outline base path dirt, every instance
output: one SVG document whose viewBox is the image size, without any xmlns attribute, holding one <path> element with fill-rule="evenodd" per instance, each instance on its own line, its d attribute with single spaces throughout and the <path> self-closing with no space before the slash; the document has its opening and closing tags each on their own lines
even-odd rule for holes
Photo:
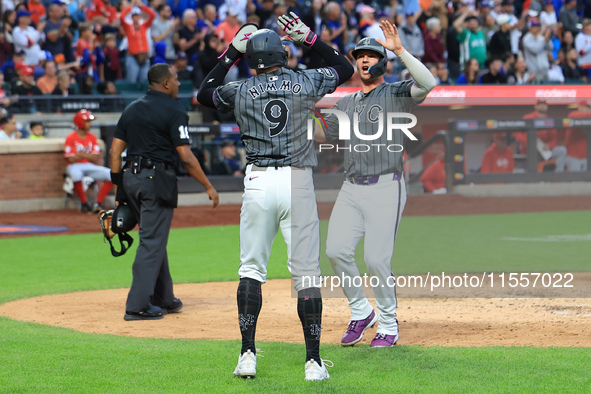
<svg viewBox="0 0 591 394">
<path fill-rule="evenodd" d="M 570 299 L 562 298 L 541 299 L 455 298 L 400 298 L 398 316 L 401 332 L 399 345 L 448 346 L 566 346 L 591 347 L 591 298 Z M 181 313 L 167 315 L 163 320 L 127 322 L 123 320 L 124 306 L 128 289 L 107 290 L 46 296 L 14 301 L 0 305 L 0 315 L 19 320 L 64 327 L 91 333 L 141 337 L 208 339 L 239 339 L 235 298 L 237 282 L 186 284 L 175 284 L 175 295 L 182 299 L 185 306 Z M 409 216 L 542 212 L 550 210 L 591 210 L 591 199 L 587 197 L 491 198 L 476 198 L 448 195 L 444 196 L 410 196 L 404 215 Z M 271 280 L 263 286 L 263 305 L 257 329 L 257 340 L 303 343 L 301 328 L 296 309 L 297 300 L 290 295 L 291 280 Z M 86 232 L 100 232 L 97 218 L 69 210 L 11 214 L 0 214 L 0 224 L 27 224 L 61 226 L 69 227 L 67 234 Z M 238 224 L 240 207 L 235 205 L 227 205 L 212 211 L 210 207 L 182 207 L 176 210 L 173 228 L 232 224 Z M 346 329 L 349 317 L 349 308 L 344 298 L 324 298 L 322 342 L 337 344 Z M 332 204 L 318 204 L 321 220 L 329 217 Z M 375 333 L 375 327 L 368 331 L 360 345 L 368 345 Z M 3 235 L 2 238 L 24 235 Z M 212 317 L 205 322 L 203 316 Z"/>
<path fill-rule="evenodd" d="M 400 345 L 447 346 L 566 346 L 591 347 L 591 299 L 427 299 L 399 299 Z M 185 308 L 179 313 L 167 315 L 162 320 L 127 322 L 123 320 L 124 304 L 128 289 L 120 289 L 45 296 L 15 301 L 0 306 L 0 315 L 19 320 L 69 328 L 90 333 L 140 337 L 231 340 L 240 339 L 235 302 L 236 282 L 181 284 L 175 286 L 175 295 L 182 299 Z M 257 339 L 261 341 L 304 342 L 296 309 L 297 300 L 290 295 L 291 280 L 271 280 L 263 286 L 263 307 L 257 324 Z M 345 298 L 324 298 L 322 343 L 338 344 L 348 324 L 349 309 Z M 367 331 L 361 345 L 368 345 L 375 334 L 375 327 Z"/>
</svg>

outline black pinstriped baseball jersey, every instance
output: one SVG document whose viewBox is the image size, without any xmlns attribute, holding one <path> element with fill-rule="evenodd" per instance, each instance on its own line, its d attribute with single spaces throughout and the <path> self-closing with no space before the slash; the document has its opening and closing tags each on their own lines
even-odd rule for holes
<svg viewBox="0 0 591 394">
<path fill-rule="evenodd" d="M 400 150 L 395 145 L 404 146 L 406 137 L 401 130 L 393 130 L 392 139 L 388 140 L 386 130 L 386 113 L 403 112 L 409 113 L 416 105 L 410 93 L 413 80 L 408 80 L 389 84 L 385 83 L 375 88 L 366 94 L 360 91 L 348 95 L 339 100 L 333 109 L 337 109 L 346 113 L 351 122 L 350 140 L 339 141 L 339 126 L 337 118 L 334 114 L 324 115 L 328 128 L 326 134 L 328 139 L 337 142 L 339 146 L 348 147 L 344 151 L 344 166 L 345 174 L 352 177 L 373 176 L 403 171 L 403 151 L 397 152 L 389 151 L 386 146 L 391 146 L 390 150 Z M 380 126 L 377 114 L 382 113 L 382 123 L 383 131 L 381 137 L 375 140 L 362 140 L 356 136 L 353 130 L 355 112 L 359 113 L 359 133 L 366 135 L 375 135 Z M 409 123 L 409 119 L 395 118 L 392 122 L 400 124 Z"/>
<path fill-rule="evenodd" d="M 325 68 L 301 71 L 297 72 L 286 68 L 280 68 L 274 71 L 260 74 L 242 82 L 235 82 L 218 87 L 213 94 L 213 100 L 217 108 L 223 112 L 233 111 L 239 126 L 248 164 L 253 164 L 264 167 L 289 165 L 297 167 L 316 166 L 318 162 L 312 141 L 307 139 L 307 123 L 309 108 L 314 109 L 315 103 L 326 94 L 334 91 L 338 83 L 338 76 L 333 68 Z"/>
</svg>

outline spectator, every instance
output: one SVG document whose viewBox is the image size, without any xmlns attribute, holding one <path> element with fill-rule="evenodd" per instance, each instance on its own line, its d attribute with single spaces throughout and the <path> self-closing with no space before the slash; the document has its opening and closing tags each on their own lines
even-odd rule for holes
<svg viewBox="0 0 591 394">
<path fill-rule="evenodd" d="M 306 14 L 302 14 L 301 18 L 304 23 L 315 33 L 320 36 L 322 30 L 324 10 L 326 5 L 326 0 L 313 0 L 311 6 L 309 10 Z"/>
<path fill-rule="evenodd" d="M 13 52 L 13 48 L 12 44 L 8 40 L 6 35 L 4 31 L 0 30 L 0 65 L 1 65 L 5 64 L 6 60 L 11 56 Z"/>
<path fill-rule="evenodd" d="M 213 33 L 208 33 L 205 37 L 205 46 L 203 51 L 199 52 L 197 58 L 197 62 L 193 67 L 193 79 L 196 86 L 200 86 L 203 79 L 215 66 L 219 62 L 218 58 L 223 51 L 222 49 L 222 45 L 218 37 Z"/>
<path fill-rule="evenodd" d="M 31 14 L 31 19 L 35 26 L 39 25 L 40 21 L 46 20 L 46 10 L 45 6 L 41 2 L 41 0 L 29 0 L 28 5 L 28 10 Z"/>
<path fill-rule="evenodd" d="M 43 94 L 51 94 L 56 87 L 58 82 L 57 81 L 57 66 L 54 60 L 50 60 L 45 62 L 44 67 L 45 75 L 37 80 L 37 85 Z"/>
<path fill-rule="evenodd" d="M 119 50 L 117 46 L 115 34 L 111 33 L 104 34 L 104 39 L 103 52 L 105 57 L 104 74 L 104 80 L 109 81 L 113 81 L 117 80 L 122 79 L 122 71 L 120 58 L 119 54 Z"/>
<path fill-rule="evenodd" d="M 558 24 L 557 16 L 555 11 L 554 6 L 553 0 L 543 0 L 543 9 L 540 13 L 539 17 L 541 25 L 546 25 L 550 27 L 555 26 Z"/>
<path fill-rule="evenodd" d="M 570 49 L 571 48 L 575 48 L 574 40 L 573 35 L 570 31 L 565 30 L 562 35 L 561 49 L 562 49 L 566 51 Z"/>
<path fill-rule="evenodd" d="M 355 12 L 356 2 L 355 0 L 344 0 L 342 3 L 342 12 L 346 15 L 347 23 L 348 39 L 348 43 L 352 43 L 356 42 L 356 38 L 359 34 L 358 27 L 360 27 L 361 23 L 358 19 Z"/>
<path fill-rule="evenodd" d="M 565 62 L 562 67 L 563 74 L 566 80 L 578 80 L 585 83 L 588 81 L 585 71 L 582 69 L 578 63 L 578 54 L 576 48 L 570 48 L 567 52 L 565 56 Z"/>
<path fill-rule="evenodd" d="M 99 46 L 97 53 L 97 37 L 88 24 L 80 24 L 80 37 L 78 40 L 76 47 L 76 58 L 80 65 L 76 72 L 76 79 L 82 88 L 84 84 L 84 77 L 87 75 L 91 75 L 100 80 L 104 80 L 104 55 Z"/>
<path fill-rule="evenodd" d="M 551 32 L 547 27 L 541 28 L 537 18 L 533 18 L 528 21 L 529 32 L 523 37 L 522 43 L 525 61 L 529 70 L 535 74 L 535 80 L 540 81 L 547 80 L 549 67 L 550 67 L 546 51 L 548 44 L 548 39 L 551 33 Z"/>
<path fill-rule="evenodd" d="M 424 50 L 423 63 L 441 63 L 445 62 L 445 57 L 444 53 L 445 49 L 445 45 L 441 33 L 441 29 L 442 29 L 440 20 L 436 17 L 431 17 L 426 22 L 426 31 L 424 35 Z"/>
<path fill-rule="evenodd" d="M 578 63 L 582 69 L 587 71 L 588 75 L 591 68 L 591 19 L 585 19 L 583 22 L 583 28 L 581 32 L 576 36 L 575 41 L 575 47 L 579 55 Z"/>
<path fill-rule="evenodd" d="M 190 62 L 193 63 L 197 53 L 199 51 L 201 42 L 204 35 L 201 31 L 196 28 L 197 16 L 196 12 L 192 10 L 186 10 L 183 15 L 182 20 L 182 26 L 178 32 L 179 38 L 179 42 L 178 46 L 179 50 L 185 52 Z"/>
<path fill-rule="evenodd" d="M 225 0 L 223 4 L 218 8 L 219 16 L 222 21 L 227 20 L 230 10 L 237 11 L 236 17 L 239 21 L 240 26 L 246 21 L 247 17 L 247 6 L 248 0 Z M 225 39 L 229 43 L 234 36 Z"/>
<path fill-rule="evenodd" d="M 348 39 L 347 24 L 347 15 L 343 13 L 339 4 L 334 1 L 329 1 L 326 5 L 325 9 L 326 13 L 325 22 L 327 26 L 331 29 L 330 41 L 338 47 L 341 52 L 343 52 Z"/>
<path fill-rule="evenodd" d="M 497 20 L 499 27 L 498 31 L 494 33 L 490 41 L 489 50 L 491 57 L 500 59 L 507 55 L 512 53 L 511 42 L 511 35 L 509 19 L 506 15 L 501 15 Z"/>
<path fill-rule="evenodd" d="M 561 84 L 565 82 L 565 78 L 563 74 L 561 66 L 559 65 L 560 59 L 554 60 L 553 55 L 551 51 L 547 51 L 547 55 L 549 66 L 547 77 L 548 81 L 552 81 L 557 82 Z"/>
<path fill-rule="evenodd" d="M 436 77 L 437 85 L 453 85 L 452 81 L 449 77 L 449 72 L 447 68 L 445 63 L 437 63 L 437 73 Z"/>
<path fill-rule="evenodd" d="M 42 95 L 41 90 L 36 86 L 34 78 L 34 71 L 31 67 L 24 65 L 21 70 L 19 79 L 12 88 L 12 94 L 20 96 L 19 97 L 18 103 L 13 106 L 20 113 L 34 113 L 38 112 L 34 99 L 30 98 L 33 96 L 38 96 Z"/>
<path fill-rule="evenodd" d="M 237 155 L 236 142 L 227 139 L 222 142 L 221 147 L 221 157 L 219 162 L 215 170 L 214 175 L 231 175 L 236 177 L 240 177 L 244 176 L 242 163 L 236 159 Z"/>
<path fill-rule="evenodd" d="M 100 107 L 103 112 L 119 112 L 125 108 L 125 102 L 119 97 L 117 97 L 118 93 L 115 83 L 112 81 L 107 81 L 101 82 L 97 85 L 97 90 L 100 94 L 114 96 L 101 99 Z"/>
<path fill-rule="evenodd" d="M 215 33 L 219 38 L 229 45 L 233 38 L 240 28 L 242 24 L 238 17 L 240 13 L 238 10 L 233 9 L 229 9 L 227 12 L 226 20 L 222 21 L 216 28 Z"/>
<path fill-rule="evenodd" d="M 524 56 L 518 55 L 515 61 L 514 69 L 508 74 L 508 83 L 517 85 L 530 84 L 535 78 L 535 74 L 527 71 L 527 67 L 526 62 Z"/>
<path fill-rule="evenodd" d="M 258 7 L 254 5 L 253 0 L 248 0 L 249 14 L 255 13 L 259 18 L 260 22 L 260 26 L 265 26 L 268 19 L 272 17 L 275 3 L 275 1 L 271 0 L 259 0 L 258 2 L 259 6 Z"/>
<path fill-rule="evenodd" d="M 477 59 L 471 58 L 465 62 L 464 68 L 464 72 L 459 76 L 456 82 L 457 85 L 467 85 L 465 84 L 471 85 L 478 84 L 482 83 L 481 79 L 479 75 L 480 67 Z"/>
<path fill-rule="evenodd" d="M 481 77 L 481 82 L 484 84 L 507 84 L 507 78 L 502 72 L 502 61 L 497 58 L 492 58 L 489 64 L 489 71 Z"/>
<path fill-rule="evenodd" d="M 481 68 L 484 68 L 487 59 L 486 46 L 486 39 L 480 27 L 479 22 L 477 17 L 468 11 L 466 11 L 456 19 L 453 24 L 454 27 L 457 32 L 457 38 L 461 45 L 460 49 L 461 59 L 466 59 L 473 58 L 477 60 Z"/>
<path fill-rule="evenodd" d="M 14 43 L 15 51 L 24 51 L 26 56 L 24 63 L 31 66 L 36 66 L 40 60 L 45 60 L 45 55 L 39 44 L 43 38 L 43 30 L 45 26 L 45 22 L 42 22 L 37 25 L 37 29 L 31 26 L 31 12 L 24 10 L 26 11 L 18 11 L 16 18 L 17 25 L 12 32 Z"/>
<path fill-rule="evenodd" d="M 488 14 L 484 16 L 481 28 L 486 39 L 486 43 L 487 47 L 490 45 L 490 41 L 493 35 L 497 30 L 497 23 L 494 18 L 491 14 Z"/>
<path fill-rule="evenodd" d="M 176 32 L 180 20 L 175 18 L 171 19 L 172 12 L 170 6 L 166 4 L 161 4 L 157 7 L 158 17 L 154 21 L 152 25 L 151 32 L 154 43 L 157 44 L 162 41 L 166 46 L 166 51 L 164 57 L 168 62 L 173 62 L 175 58 L 174 41 L 178 42 L 178 36 Z"/>
<path fill-rule="evenodd" d="M 94 87 L 95 79 L 90 75 L 87 74 L 82 77 L 81 82 L 81 87 L 80 94 L 85 95 L 90 95 L 94 94 Z"/>
<path fill-rule="evenodd" d="M 169 0 L 165 3 L 171 8 L 172 15 L 176 18 L 184 17 L 185 12 L 188 10 L 194 10 L 196 6 L 195 0 Z"/>
<path fill-rule="evenodd" d="M 75 89 L 71 86 L 71 82 L 70 75 L 65 71 L 60 71 L 57 76 L 58 83 L 55 89 L 51 94 L 54 95 L 60 95 L 64 97 L 75 94 Z"/>
<path fill-rule="evenodd" d="M 64 18 L 64 7 L 56 3 L 49 4 L 48 18 L 44 30 L 46 38 L 43 48 L 51 53 L 54 57 L 61 53 L 68 58 L 73 59 L 71 45 L 73 37 L 69 30 L 71 23 L 71 18 Z"/>
<path fill-rule="evenodd" d="M 111 6 L 109 0 L 92 0 L 91 4 L 86 13 L 86 20 L 89 24 L 94 25 L 114 25 L 117 18 L 117 11 L 115 7 Z"/>
<path fill-rule="evenodd" d="M 187 68 L 188 62 L 187 55 L 183 51 L 179 51 L 176 56 L 175 62 L 174 64 L 174 68 L 178 75 L 178 81 L 185 81 L 192 80 L 191 72 Z"/>
<path fill-rule="evenodd" d="M 45 139 L 44 131 L 44 127 L 42 123 L 40 122 L 31 122 L 29 126 L 30 133 L 28 137 L 28 139 L 33 140 Z"/>
<path fill-rule="evenodd" d="M 168 60 L 166 58 L 167 45 L 165 41 L 160 41 L 155 44 L 154 49 L 155 56 L 152 61 L 152 65 L 160 63 L 169 64 Z"/>
<path fill-rule="evenodd" d="M 375 13 L 376 10 L 372 7 L 368 5 L 364 5 L 360 7 L 359 12 L 360 17 L 359 24 L 359 32 L 362 37 L 371 37 L 375 30 L 373 30 L 380 27 L 376 26 Z"/>
<path fill-rule="evenodd" d="M 404 48 L 411 54 L 420 60 L 425 53 L 425 43 L 422 32 L 416 23 L 416 19 L 414 13 L 406 13 L 405 23 L 400 27 L 399 32 L 400 39 Z"/>
<path fill-rule="evenodd" d="M 543 129 L 536 132 L 538 151 L 544 161 L 555 158 L 556 162 L 555 172 L 563 173 L 565 169 L 567 157 L 567 151 L 566 147 L 558 144 L 558 133 L 556 129 Z M 524 115 L 522 119 L 533 119 L 548 118 L 548 106 L 545 100 L 539 99 L 534 106 L 534 111 Z M 526 153 L 527 141 L 527 133 L 523 132 L 524 133 L 514 133 L 515 140 L 519 142 L 521 146 L 520 149 L 522 153 Z"/>
<path fill-rule="evenodd" d="M 204 6 L 203 14 L 203 18 L 198 20 L 197 25 L 197 29 L 204 32 L 209 33 L 213 33 L 221 21 L 218 17 L 217 11 L 216 7 L 212 4 L 208 4 Z M 272 5 L 273 5 L 273 1 L 266 1 Z M 259 20 L 262 21 L 262 18 Z M 265 6 L 265 4 L 262 5 Z"/>
<path fill-rule="evenodd" d="M 22 134 L 17 128 L 16 120 L 14 116 L 3 109 L 0 109 L 2 112 L 0 119 L 0 125 L 2 129 L 0 131 L 0 140 L 14 140 L 22 138 Z"/>
<path fill-rule="evenodd" d="M 273 8 L 273 12 L 269 18 L 268 17 L 264 25 L 260 25 L 264 28 L 272 30 L 279 34 L 281 30 L 277 24 L 278 18 L 282 15 L 286 14 L 287 8 L 284 3 L 276 3 Z"/>
<path fill-rule="evenodd" d="M 14 103 L 18 102 L 18 98 L 8 98 L 6 93 L 3 88 L 4 83 L 5 83 L 4 75 L 0 70 L 0 109 L 3 109 L 8 108 Z"/>
<path fill-rule="evenodd" d="M 573 172 L 580 172 L 588 170 L 587 160 L 588 138 L 586 130 L 578 128 L 570 128 L 566 130 L 565 139 L 565 145 L 567 149 L 567 163 L 568 171 Z M 569 113 L 567 118 L 591 118 L 591 102 L 588 100 L 579 102 L 578 106 L 578 110 Z"/>
<path fill-rule="evenodd" d="M 14 27 L 16 23 L 16 11 L 8 9 L 8 10 L 4 11 L 2 19 L 2 23 L 0 31 L 4 33 L 6 40 L 11 43 L 13 42 L 12 32 Z"/>
<path fill-rule="evenodd" d="M 513 152 L 507 143 L 508 138 L 506 133 L 496 132 L 493 136 L 493 142 L 490 147 L 486 150 L 482 159 L 481 169 L 481 173 L 512 173 L 514 170 L 514 163 Z"/>
<path fill-rule="evenodd" d="M 457 32 L 452 23 L 466 10 L 466 5 L 461 2 L 456 2 L 454 5 L 454 11 L 450 16 L 450 22 L 451 24 L 447 30 L 446 37 L 447 59 L 447 65 L 450 77 L 455 80 L 459 77 L 461 71 L 460 60 L 460 43 L 457 36 Z"/>
<path fill-rule="evenodd" d="M 564 3 L 560 10 L 559 14 L 558 19 L 562 24 L 563 29 L 570 32 L 574 37 L 578 34 L 579 30 L 577 26 L 579 20 L 576 11 L 577 0 L 564 0 Z"/>
<path fill-rule="evenodd" d="M 151 26 L 156 14 L 152 9 L 142 3 L 141 0 L 132 0 L 131 5 L 125 8 L 121 13 L 120 19 L 122 27 L 128 39 L 128 52 L 126 58 L 126 70 L 127 74 L 126 78 L 128 82 L 138 82 L 142 83 L 147 81 L 147 75 L 150 64 L 148 60 L 150 50 L 148 40 L 148 30 Z M 148 15 L 147 20 L 142 20 L 142 12 Z M 131 14 L 131 23 L 127 18 L 128 14 Z"/>
</svg>

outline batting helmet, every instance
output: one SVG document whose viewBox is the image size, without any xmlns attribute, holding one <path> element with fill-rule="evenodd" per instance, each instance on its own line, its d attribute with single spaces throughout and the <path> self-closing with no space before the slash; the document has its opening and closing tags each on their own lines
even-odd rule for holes
<svg viewBox="0 0 591 394">
<path fill-rule="evenodd" d="M 138 223 L 134 214 L 132 210 L 128 205 L 121 204 L 116 207 L 113 213 L 112 221 L 111 225 L 111 229 L 115 234 L 125 233 L 132 230 Z"/>
<path fill-rule="evenodd" d="M 369 68 L 369 73 L 374 77 L 379 77 L 383 75 L 386 71 L 387 63 L 387 56 L 386 49 L 373 38 L 366 37 L 359 41 L 355 48 L 352 52 L 353 57 L 356 59 L 358 53 L 362 50 L 368 50 L 373 51 L 377 53 L 383 57 L 374 65 Z"/>
<path fill-rule="evenodd" d="M 246 56 L 248 64 L 252 69 L 264 69 L 276 66 L 286 66 L 288 55 L 282 44 L 281 39 L 277 33 L 269 29 L 261 29 L 251 35 L 246 46 Z"/>
<path fill-rule="evenodd" d="M 90 120 L 91 121 L 96 119 L 96 117 L 89 111 L 85 109 L 82 109 L 75 114 L 73 121 L 75 126 L 79 129 L 84 129 L 85 127 L 85 122 Z"/>
</svg>

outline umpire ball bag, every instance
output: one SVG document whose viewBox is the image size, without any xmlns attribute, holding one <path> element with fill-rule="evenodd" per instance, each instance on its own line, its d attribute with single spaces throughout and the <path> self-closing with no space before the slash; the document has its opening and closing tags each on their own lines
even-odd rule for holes
<svg viewBox="0 0 591 394">
<path fill-rule="evenodd" d="M 105 242 L 109 242 L 112 254 L 114 257 L 118 257 L 126 253 L 126 252 L 133 243 L 133 239 L 127 232 L 132 230 L 137 225 L 137 221 L 132 210 L 128 205 L 120 204 L 115 210 L 105 211 L 101 211 L 99 214 L 99 220 L 104 234 Z M 116 234 L 118 236 L 121 247 L 121 252 L 116 251 L 111 241 Z"/>
</svg>

